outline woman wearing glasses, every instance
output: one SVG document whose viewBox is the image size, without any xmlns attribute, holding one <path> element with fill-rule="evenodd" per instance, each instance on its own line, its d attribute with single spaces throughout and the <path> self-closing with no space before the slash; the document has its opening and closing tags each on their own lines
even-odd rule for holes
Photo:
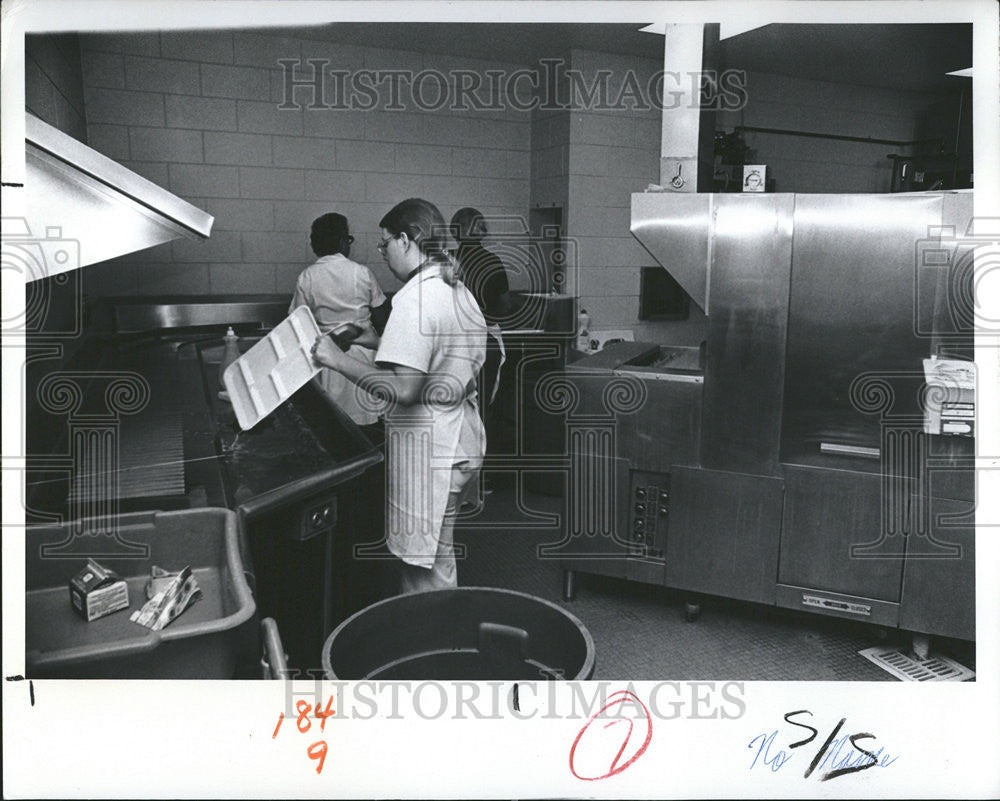
<svg viewBox="0 0 1000 801">
<path fill-rule="evenodd" d="M 318 260 L 299 275 L 289 311 L 306 304 L 312 312 L 322 333 L 334 333 L 340 342 L 350 343 L 349 354 L 356 359 L 372 365 L 379 338 L 372 324 L 372 312 L 388 302 L 370 268 L 349 259 L 350 248 L 355 238 L 350 235 L 347 218 L 338 213 L 327 213 L 314 220 L 311 227 L 310 244 Z M 359 403 L 358 394 L 354 386 L 336 371 L 324 370 L 319 377 L 325 391 L 352 420 L 362 426 L 375 424 L 379 420 L 372 403 Z"/>
<path fill-rule="evenodd" d="M 448 252 L 447 229 L 439 209 L 424 199 L 408 199 L 399 204 L 380 220 L 381 236 L 379 249 L 392 272 L 406 283 L 394 297 L 391 312 L 372 366 L 340 351 L 328 337 L 319 337 L 313 351 L 316 362 L 339 372 L 359 387 L 387 400 L 387 545 L 402 561 L 402 593 L 458 586 L 452 534 L 455 516 L 483 461 L 485 434 L 477 403 L 477 378 L 485 359 L 486 323 L 473 296 L 456 277 L 456 264 Z"/>
</svg>

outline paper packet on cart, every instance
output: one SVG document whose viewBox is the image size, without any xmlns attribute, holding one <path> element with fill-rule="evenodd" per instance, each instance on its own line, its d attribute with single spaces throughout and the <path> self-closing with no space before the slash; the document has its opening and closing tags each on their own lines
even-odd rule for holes
<svg viewBox="0 0 1000 801">
<path fill-rule="evenodd" d="M 158 632 L 182 613 L 202 595 L 190 567 L 185 567 L 181 572 L 169 578 L 165 585 L 150 598 L 142 608 L 131 615 L 130 620 Z M 158 576 L 154 574 L 150 581 L 166 579 L 166 576 Z M 156 568 L 157 571 L 165 573 L 162 569 Z"/>
</svg>

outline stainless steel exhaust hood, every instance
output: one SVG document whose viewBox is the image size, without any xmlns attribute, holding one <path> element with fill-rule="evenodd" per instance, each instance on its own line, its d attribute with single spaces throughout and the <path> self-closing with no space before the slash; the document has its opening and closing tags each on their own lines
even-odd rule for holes
<svg viewBox="0 0 1000 801">
<path fill-rule="evenodd" d="M 710 232 L 712 224 L 712 195 L 707 193 L 680 193 L 649 192 L 631 194 L 631 233 L 667 271 L 702 310 L 708 312 L 710 256 Z"/>
<path fill-rule="evenodd" d="M 25 209 L 30 230 L 37 237 L 69 239 L 79 241 L 80 261 L 46 262 L 48 275 L 103 261 L 181 237 L 203 240 L 209 237 L 214 220 L 212 216 L 140 176 L 32 115 L 27 114 L 25 131 L 26 197 Z"/>
</svg>

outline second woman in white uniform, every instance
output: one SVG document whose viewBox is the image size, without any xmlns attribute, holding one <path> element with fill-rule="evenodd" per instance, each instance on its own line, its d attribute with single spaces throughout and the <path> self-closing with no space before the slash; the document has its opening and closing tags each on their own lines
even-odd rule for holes
<svg viewBox="0 0 1000 801">
<path fill-rule="evenodd" d="M 350 233 L 347 219 L 339 213 L 328 213 L 314 220 L 311 226 L 310 245 L 319 259 L 298 276 L 289 312 L 301 305 L 308 305 L 322 333 L 330 333 L 347 322 L 356 326 L 362 333 L 351 344 L 348 353 L 356 359 L 372 365 L 379 338 L 372 325 L 372 311 L 385 303 L 386 299 L 376 279 L 369 268 L 350 259 L 350 247 L 354 240 Z M 324 390 L 356 424 L 366 426 L 376 423 L 378 418 L 369 399 L 359 397 L 355 387 L 336 371 L 324 370 L 320 375 L 320 382 Z"/>
<path fill-rule="evenodd" d="M 447 228 L 439 209 L 424 199 L 409 199 L 397 205 L 380 221 L 381 237 L 379 248 L 393 273 L 406 283 L 393 299 L 392 309 L 372 366 L 341 352 L 328 337 L 319 337 L 313 352 L 317 362 L 344 375 L 361 389 L 387 399 L 386 424 L 387 460 L 387 546 L 402 562 L 401 592 L 412 592 L 458 586 L 453 540 L 454 518 L 481 467 L 486 445 L 485 432 L 478 409 L 477 379 L 485 359 L 486 323 L 473 295 L 456 277 L 457 266 L 447 250 Z"/>
</svg>

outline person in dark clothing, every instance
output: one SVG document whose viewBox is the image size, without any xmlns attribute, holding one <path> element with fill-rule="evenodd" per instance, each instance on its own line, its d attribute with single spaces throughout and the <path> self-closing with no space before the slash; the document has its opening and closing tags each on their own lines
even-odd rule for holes
<svg viewBox="0 0 1000 801">
<path fill-rule="evenodd" d="M 500 324 L 508 313 L 509 282 L 505 267 L 500 258 L 483 246 L 482 242 L 489 232 L 483 214 L 475 208 L 465 207 L 453 214 L 451 225 L 458 247 L 454 254 L 460 269 L 460 277 L 479 305 L 487 325 L 488 336 L 485 362 L 480 375 L 480 409 L 487 432 L 487 448 L 492 442 L 495 453 L 499 438 L 499 422 L 491 407 L 498 385 L 499 374 L 505 357 Z M 493 491 L 489 478 L 483 474 L 483 492 L 488 494 Z"/>
<path fill-rule="evenodd" d="M 456 212 L 452 219 L 452 226 L 458 245 L 455 255 L 460 266 L 462 281 L 471 292 L 482 310 L 487 323 L 499 325 L 505 314 L 507 297 L 510 290 L 506 270 L 500 258 L 484 247 L 482 243 L 488 232 L 485 220 L 481 212 L 474 208 L 466 207 Z"/>
</svg>

